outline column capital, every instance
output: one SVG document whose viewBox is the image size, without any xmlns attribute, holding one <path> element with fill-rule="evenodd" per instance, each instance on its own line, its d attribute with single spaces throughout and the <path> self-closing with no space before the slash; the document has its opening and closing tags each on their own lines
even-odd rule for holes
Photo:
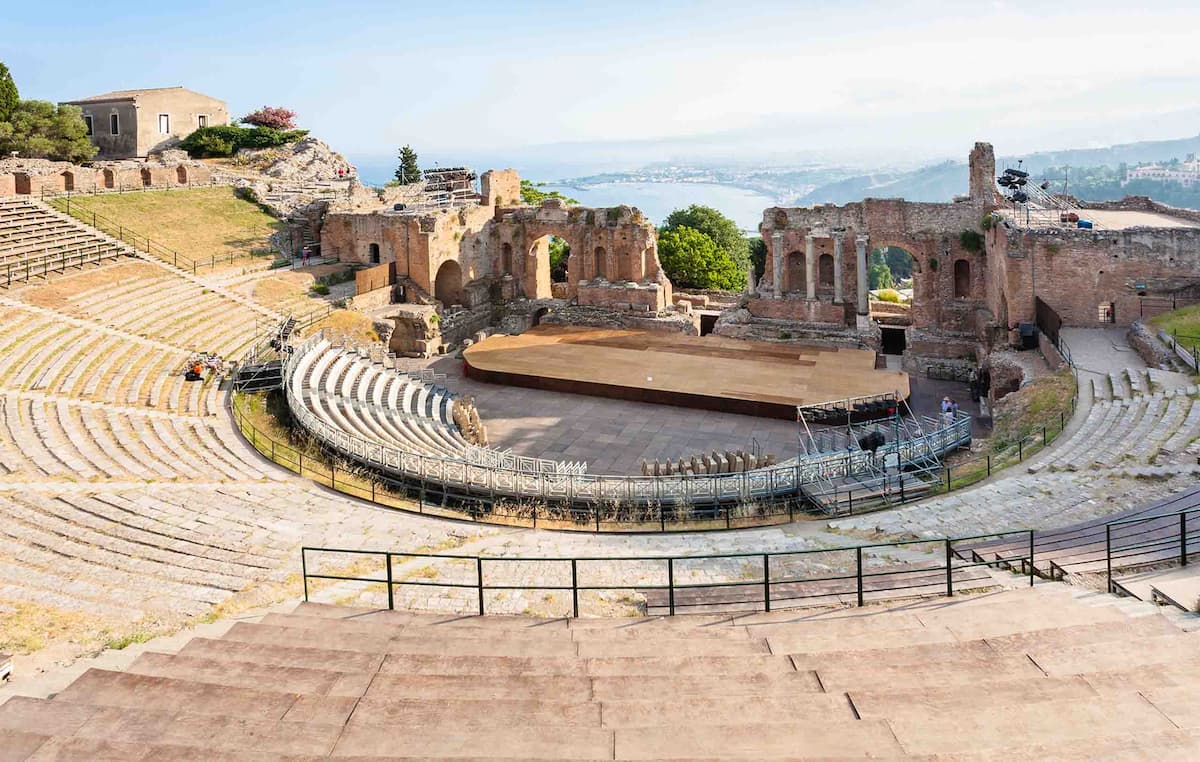
<svg viewBox="0 0 1200 762">
<path fill-rule="evenodd" d="M 855 241 L 857 245 L 865 245 L 869 240 L 869 235 L 865 234 L 856 234 Z"/>
</svg>

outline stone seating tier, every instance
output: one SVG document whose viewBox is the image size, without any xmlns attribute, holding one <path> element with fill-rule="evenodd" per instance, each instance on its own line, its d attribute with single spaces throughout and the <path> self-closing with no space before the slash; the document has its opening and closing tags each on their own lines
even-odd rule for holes
<svg viewBox="0 0 1200 762">
<path fill-rule="evenodd" d="M 1034 589 L 865 609 L 741 616 L 566 620 L 513 617 L 456 617 L 302 604 L 295 611 L 237 623 L 221 637 L 194 638 L 172 653 L 143 652 L 124 671 L 90 669 L 50 699 L 12 698 L 0 707 L 7 752 L 15 758 L 277 758 L 281 756 L 428 759 L 720 759 L 947 758 L 982 761 L 1003 756 L 1063 759 L 1188 759 L 1200 754 L 1200 691 L 1194 667 L 1200 664 L 1200 636 L 1186 634 L 1153 612 L 1124 610 L 1050 582 Z"/>
</svg>

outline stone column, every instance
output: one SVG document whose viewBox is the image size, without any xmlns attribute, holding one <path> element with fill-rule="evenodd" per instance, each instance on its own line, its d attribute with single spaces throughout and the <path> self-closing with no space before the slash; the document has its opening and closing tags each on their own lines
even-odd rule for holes
<svg viewBox="0 0 1200 762">
<path fill-rule="evenodd" d="M 857 288 L 857 311 L 859 327 L 864 327 L 869 318 L 869 277 L 867 267 L 867 253 L 868 235 L 858 235 L 855 240 L 856 248 Z"/>
<path fill-rule="evenodd" d="M 833 236 L 834 284 L 834 304 L 841 304 L 843 300 L 843 245 L 844 231 L 835 231 Z"/>
<path fill-rule="evenodd" d="M 774 298 L 778 299 L 782 298 L 783 288 L 783 234 L 779 231 L 772 233 L 772 262 L 773 288 Z"/>
<path fill-rule="evenodd" d="M 815 272 L 816 268 L 814 244 L 815 235 L 810 232 L 806 237 L 806 247 L 805 251 L 806 259 L 806 277 L 807 299 L 812 300 L 816 299 L 816 276 Z"/>
</svg>

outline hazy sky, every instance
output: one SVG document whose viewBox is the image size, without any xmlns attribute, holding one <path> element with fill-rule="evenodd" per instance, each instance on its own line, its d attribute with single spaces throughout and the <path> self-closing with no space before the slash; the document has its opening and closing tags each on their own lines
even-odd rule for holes
<svg viewBox="0 0 1200 762">
<path fill-rule="evenodd" d="M 13 0 L 0 15 L 0 58 L 9 64 L 24 97 L 66 100 L 114 89 L 182 85 L 225 99 L 236 116 L 265 103 L 296 109 L 302 125 L 350 154 L 390 153 L 406 141 L 426 151 L 498 154 L 540 144 L 640 141 L 639 154 L 707 153 L 744 157 L 814 151 L 843 155 L 887 151 L 900 156 L 964 156 L 974 139 L 989 139 L 1003 153 L 1193 135 L 1200 132 L 1200 58 L 1200 3 L 1058 2 L 713 2 L 529 2 L 502 0 L 425 3 L 260 1 L 18 3 Z"/>
</svg>

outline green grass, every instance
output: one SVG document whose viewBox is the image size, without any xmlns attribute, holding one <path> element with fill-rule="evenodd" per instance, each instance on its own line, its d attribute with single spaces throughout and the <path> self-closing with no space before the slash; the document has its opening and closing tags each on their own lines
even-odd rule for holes
<svg viewBox="0 0 1200 762">
<path fill-rule="evenodd" d="M 254 203 L 237 196 L 232 187 L 219 186 L 199 189 L 104 194 L 93 196 L 73 196 L 70 200 L 72 214 L 84 220 L 86 214 L 94 213 L 132 231 L 139 237 L 148 237 L 155 243 L 193 260 L 209 262 L 214 255 L 218 260 L 270 253 L 268 237 L 282 227 L 282 223 Z"/>
<path fill-rule="evenodd" d="M 1193 305 L 1157 316 L 1150 321 L 1152 325 L 1172 334 L 1176 333 L 1182 336 L 1200 337 L 1200 305 Z M 1194 343 L 1200 344 L 1200 338 L 1196 339 L 1181 338 L 1181 342 L 1187 347 Z"/>
</svg>

